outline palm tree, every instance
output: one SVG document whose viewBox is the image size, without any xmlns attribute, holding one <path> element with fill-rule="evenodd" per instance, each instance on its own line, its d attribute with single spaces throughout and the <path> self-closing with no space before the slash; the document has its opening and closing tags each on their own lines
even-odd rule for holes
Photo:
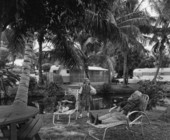
<svg viewBox="0 0 170 140">
<path fill-rule="evenodd" d="M 81 56 L 83 64 L 84 71 L 87 78 L 90 78 L 88 72 L 88 68 L 90 61 L 90 57 L 95 53 L 93 53 L 97 48 L 97 46 L 94 46 L 98 44 L 98 42 L 96 38 L 92 37 L 92 35 L 91 34 L 86 32 L 85 30 L 82 30 L 78 33 L 76 33 L 76 37 L 75 37 L 76 39 L 74 40 L 76 44 L 77 43 L 80 53 L 81 51 Z"/>
<path fill-rule="evenodd" d="M 123 74 L 124 80 L 124 84 L 126 84 L 127 74 L 127 59 L 129 47 L 135 47 L 138 49 L 142 49 L 143 47 L 142 42 L 144 42 L 144 39 L 140 31 L 139 26 L 140 25 L 148 24 L 148 18 L 144 13 L 143 11 L 139 11 L 139 6 L 136 7 L 134 1 L 129 1 L 125 2 L 121 0 L 116 0 L 116 1 L 109 3 L 104 3 L 102 8 L 104 9 L 96 11 L 96 9 L 100 9 L 97 7 L 93 7 L 88 9 L 87 12 L 87 18 L 89 19 L 90 23 L 88 23 L 93 30 L 94 34 L 99 37 L 103 39 L 109 39 L 115 46 L 119 46 L 120 50 L 121 50 L 124 57 L 124 70 Z M 103 8 L 105 5 L 106 9 Z M 93 21 L 92 23 L 90 22 Z"/>
<path fill-rule="evenodd" d="M 19 0 L 1 0 L 0 3 L 0 39 L 1 41 L 1 36 L 2 32 L 6 29 L 7 26 L 16 21 L 18 21 L 19 15 L 23 13 L 23 8 L 25 4 L 25 0 L 17 1 Z"/>
<path fill-rule="evenodd" d="M 158 17 L 157 17 L 152 30 L 155 30 L 151 39 L 150 37 L 150 44 L 155 43 L 153 46 L 152 50 L 153 54 L 155 57 L 157 62 L 156 63 L 157 68 L 153 79 L 153 80 L 151 81 L 156 82 L 158 74 L 162 64 L 162 60 L 164 53 L 165 48 L 169 47 L 169 38 L 168 40 L 169 30 L 168 32 L 169 28 L 170 20 L 169 15 L 165 12 L 168 12 L 168 7 L 170 4 L 167 0 L 167 2 L 163 1 L 157 1 L 151 0 L 151 3 L 154 8 L 155 12 L 156 12 L 158 13 Z M 163 6 L 166 5 L 165 7 Z"/>
<path fill-rule="evenodd" d="M 74 41 L 71 38 L 70 40 L 70 36 L 66 35 L 62 36 L 64 35 L 55 35 L 52 41 L 53 46 L 54 44 L 54 49 L 51 53 L 51 57 L 53 57 L 53 59 L 59 60 L 63 65 L 69 67 L 70 69 L 77 68 L 81 68 L 79 67 L 84 65 L 83 64 L 84 55 L 80 49 L 76 46 Z"/>
<path fill-rule="evenodd" d="M 169 47 L 169 41 L 170 27 L 169 29 L 170 17 L 169 12 L 170 2 L 169 0 L 165 1 L 157 0 L 159 1 L 151 0 L 150 1 L 153 6 L 153 7 L 158 14 L 158 16 L 155 24 L 155 28 L 151 29 L 154 30 L 150 33 L 153 33 L 153 36 L 151 40 L 152 41 L 156 42 L 154 46 L 153 47 L 154 52 L 157 52 L 158 58 L 159 56 L 158 63 L 156 73 L 153 80 L 156 81 L 157 74 L 161 65 L 163 52 L 166 47 Z M 170 115 L 170 107 L 169 105 L 163 114 L 162 113 L 162 118 L 167 121 L 170 121 L 169 119 Z M 159 37 L 159 41 L 158 39 Z"/>
<path fill-rule="evenodd" d="M 22 104 L 23 106 L 27 106 L 28 100 L 28 90 L 30 77 L 30 73 L 32 61 L 33 46 L 34 36 L 31 32 L 28 32 L 28 35 L 26 40 L 25 41 L 25 45 L 24 62 L 22 67 L 22 73 L 19 86 L 17 92 L 15 99 L 13 104 L 15 105 Z"/>
<path fill-rule="evenodd" d="M 42 85 L 43 85 L 44 81 L 43 81 L 42 66 L 42 53 L 43 49 L 42 51 L 42 45 L 44 41 L 45 28 L 44 30 L 43 28 L 38 32 L 37 39 L 39 46 L 39 50 L 38 63 L 39 77 L 39 84 Z"/>
<path fill-rule="evenodd" d="M 156 66 L 157 64 L 157 69 L 154 77 L 152 81 L 155 82 L 156 82 L 158 74 L 162 64 L 162 59 L 164 54 L 163 51 L 165 50 L 167 42 L 169 44 L 168 38 L 167 38 L 166 34 L 162 34 L 162 36 L 161 41 L 157 40 L 157 41 L 153 47 L 152 49 L 153 51 L 154 56 L 158 59 L 156 59 L 157 63 Z"/>
<path fill-rule="evenodd" d="M 111 82 L 112 79 L 115 73 L 116 62 L 115 58 L 116 54 L 116 48 L 109 40 L 106 42 L 100 42 L 98 46 L 98 48 L 95 53 L 92 54 L 89 58 L 92 62 L 94 61 L 97 66 L 97 64 L 103 67 L 107 67 L 109 71 L 109 81 L 107 82 Z"/>
</svg>

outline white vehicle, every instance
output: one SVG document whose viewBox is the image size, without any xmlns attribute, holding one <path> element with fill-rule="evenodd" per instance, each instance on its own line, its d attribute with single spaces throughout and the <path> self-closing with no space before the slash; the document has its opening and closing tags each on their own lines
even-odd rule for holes
<svg viewBox="0 0 170 140">
<path fill-rule="evenodd" d="M 133 77 L 134 79 L 138 79 L 143 81 L 144 80 L 151 80 L 149 81 L 153 80 L 154 77 L 157 70 L 157 68 L 143 68 L 139 69 L 135 69 L 133 72 Z M 170 81 L 170 68 L 160 68 L 157 78 L 157 81 Z"/>
</svg>

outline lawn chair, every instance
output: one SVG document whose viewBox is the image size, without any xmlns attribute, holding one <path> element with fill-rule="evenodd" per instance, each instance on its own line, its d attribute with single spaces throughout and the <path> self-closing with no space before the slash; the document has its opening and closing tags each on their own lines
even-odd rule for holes
<svg viewBox="0 0 170 140">
<path fill-rule="evenodd" d="M 109 128 L 117 127 L 118 126 L 123 125 L 129 130 L 132 132 L 132 129 L 131 129 L 133 125 L 140 124 L 141 126 L 142 131 L 142 135 L 144 135 L 143 128 L 143 118 L 145 117 L 149 123 L 150 125 L 150 121 L 146 113 L 145 114 L 145 110 L 146 110 L 149 99 L 149 96 L 145 94 L 142 94 L 141 102 L 140 107 L 142 111 L 133 111 L 128 113 L 126 117 L 126 120 L 117 121 L 109 124 L 103 124 L 95 125 L 91 123 L 89 122 L 91 121 L 87 121 L 87 123 L 95 127 L 96 128 L 104 128 L 103 139 L 104 140 L 105 138 L 106 133 Z M 133 113 L 137 113 L 139 114 L 133 121 L 129 121 L 131 120 L 129 119 L 131 115 L 135 114 Z M 100 140 L 92 134 L 90 130 L 89 132 L 89 136 L 93 137 L 95 139 Z M 109 112 L 110 112 L 116 108 L 114 107 L 110 109 Z"/>
<path fill-rule="evenodd" d="M 56 125 L 57 125 L 55 122 L 55 118 L 57 115 L 57 120 L 59 120 L 59 116 L 63 115 L 67 115 L 69 117 L 68 122 L 68 126 L 70 124 L 71 116 L 72 114 L 76 113 L 76 119 L 77 121 L 78 114 L 79 100 L 79 96 L 78 91 L 80 90 L 76 89 L 71 89 L 71 95 L 74 95 L 76 99 L 75 108 L 75 109 L 70 110 L 63 112 L 59 112 L 57 111 L 53 113 L 53 124 Z"/>
</svg>

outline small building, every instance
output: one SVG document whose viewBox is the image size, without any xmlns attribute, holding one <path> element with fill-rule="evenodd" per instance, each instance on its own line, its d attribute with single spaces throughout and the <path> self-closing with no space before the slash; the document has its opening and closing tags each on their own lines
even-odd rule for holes
<svg viewBox="0 0 170 140">
<path fill-rule="evenodd" d="M 58 66 L 58 67 L 53 65 L 50 70 L 51 74 L 52 73 L 55 71 L 57 71 L 58 74 L 62 76 L 63 80 L 63 83 L 74 83 L 83 82 L 84 78 L 86 77 L 85 72 L 81 69 L 71 69 L 71 70 L 61 67 L 63 66 Z M 108 72 L 108 70 L 104 68 L 100 67 L 93 66 L 89 66 L 88 69 L 89 69 L 89 73 L 90 81 L 93 82 L 108 82 L 109 77 Z"/>
<path fill-rule="evenodd" d="M 108 82 L 109 79 L 108 70 L 104 68 L 95 66 L 89 66 L 88 69 L 90 80 L 92 82 Z M 74 70 L 70 70 L 70 81 L 71 83 L 76 82 L 83 82 L 83 81 L 86 76 L 84 71 L 80 69 L 72 69 Z"/>
</svg>

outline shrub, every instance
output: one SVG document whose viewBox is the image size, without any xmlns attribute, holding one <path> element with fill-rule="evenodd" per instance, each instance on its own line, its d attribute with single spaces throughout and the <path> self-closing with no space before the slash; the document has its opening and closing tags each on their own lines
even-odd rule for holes
<svg viewBox="0 0 170 140">
<path fill-rule="evenodd" d="M 54 97 L 46 97 L 46 99 L 45 97 L 43 101 L 43 105 L 45 108 L 44 109 L 46 112 L 50 112 L 54 110 L 56 98 Z"/>
<path fill-rule="evenodd" d="M 166 94 L 166 91 L 164 89 L 162 85 L 164 84 L 160 82 L 158 82 L 155 84 L 154 82 L 150 81 L 142 81 L 138 84 L 140 85 L 139 90 L 140 91 L 144 94 L 150 95 L 149 96 L 150 100 L 149 101 L 148 108 L 146 109 L 150 110 L 158 105 L 164 100 L 161 99 L 164 99 Z"/>
<path fill-rule="evenodd" d="M 98 95 L 103 98 L 103 101 L 106 106 L 106 108 L 110 107 L 111 105 L 112 100 L 111 96 L 115 95 L 113 93 L 113 89 L 112 89 L 110 84 L 105 83 L 98 89 L 97 94 Z"/>
<path fill-rule="evenodd" d="M 32 91 L 36 88 L 37 84 L 37 81 L 35 77 L 30 77 L 29 86 L 29 91 L 34 92 Z"/>
<path fill-rule="evenodd" d="M 42 70 L 45 72 L 49 72 L 50 68 L 51 68 L 52 64 L 48 63 L 46 63 L 42 65 Z"/>
<path fill-rule="evenodd" d="M 51 97 L 52 96 L 59 96 L 64 95 L 64 90 L 62 86 L 61 85 L 54 82 L 51 82 L 46 88 L 46 90 L 47 96 Z"/>
<path fill-rule="evenodd" d="M 54 110 L 54 108 L 56 105 L 58 100 L 59 100 L 64 96 L 64 92 L 65 92 L 63 87 L 60 85 L 56 83 L 53 82 L 51 83 L 46 87 L 45 94 L 46 94 L 44 99 L 43 101 L 45 108 L 46 111 L 48 112 Z"/>
</svg>

